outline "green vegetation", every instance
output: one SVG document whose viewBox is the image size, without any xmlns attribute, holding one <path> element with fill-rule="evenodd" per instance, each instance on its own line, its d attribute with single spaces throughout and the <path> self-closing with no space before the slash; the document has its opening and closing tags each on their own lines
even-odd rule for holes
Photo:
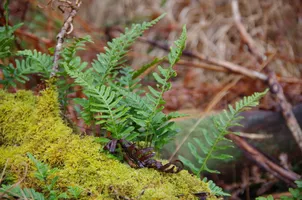
<svg viewBox="0 0 302 200">
<path fill-rule="evenodd" d="M 58 99 L 58 94 L 54 86 L 53 86 L 41 92 L 41 95 L 35 96 L 29 91 L 25 91 L 21 90 L 14 94 L 8 93 L 4 91 L 0 91 L 0 136 L 0 155 L 0 169 L 4 168 L 5 164 L 8 159 L 7 168 L 2 184 L 11 185 L 17 182 L 26 175 L 26 178 L 19 184 L 23 188 L 34 188 L 38 193 L 49 194 L 42 189 L 50 184 L 54 177 L 59 176 L 53 189 L 59 194 L 66 192 L 71 193 L 66 189 L 70 186 L 82 188 L 81 199 L 114 199 L 120 196 L 131 198 L 135 198 L 141 195 L 141 199 L 175 199 L 179 196 L 184 199 L 195 199 L 193 193 L 200 192 L 210 192 L 208 185 L 196 177 L 191 175 L 184 170 L 176 174 L 161 173 L 153 169 L 146 168 L 138 169 L 132 168 L 125 164 L 108 156 L 108 154 L 99 150 L 104 147 L 95 142 L 95 137 L 91 136 L 82 136 L 72 133 L 72 129 L 65 125 L 60 115 Z M 37 167 L 27 157 L 27 152 L 31 152 L 36 159 L 47 164 L 49 168 L 42 167 L 39 174 L 47 174 L 47 183 L 36 178 Z M 49 173 L 51 168 L 58 168 L 54 173 Z M 210 195 L 208 199 L 217 199 Z"/>
<path fill-rule="evenodd" d="M 292 196 L 281 196 L 281 200 L 301 200 L 302 198 L 302 180 L 299 180 L 295 181 L 295 182 L 297 186 L 297 188 L 289 188 L 289 191 Z M 259 197 L 255 200 L 274 200 L 273 196 L 269 195 L 268 197 Z"/>
<path fill-rule="evenodd" d="M 180 155 L 180 159 L 186 165 L 198 176 L 203 172 L 215 173 L 219 173 L 219 171 L 210 169 L 208 168 L 207 164 L 210 159 L 224 160 L 228 160 L 233 157 L 230 155 L 221 153 L 221 151 L 231 147 L 233 147 L 227 143 L 232 142 L 224 136 L 230 133 L 229 128 L 236 126 L 241 126 L 238 124 L 239 120 L 243 118 L 242 116 L 239 116 L 240 112 L 241 112 L 250 108 L 258 105 L 259 99 L 263 97 L 268 91 L 265 91 L 261 93 L 256 93 L 253 95 L 248 97 L 244 97 L 243 99 L 236 103 L 235 108 L 229 105 L 229 111 L 223 110 L 225 111 L 221 114 L 212 118 L 214 126 L 212 130 L 207 130 L 203 129 L 202 132 L 205 138 L 206 143 L 202 142 L 199 138 L 194 138 L 194 140 L 197 145 L 201 150 L 202 154 L 199 153 L 195 144 L 189 142 L 188 146 L 191 152 L 200 165 L 200 167 L 196 167 L 191 161 L 181 156 Z"/>
<path fill-rule="evenodd" d="M 186 170 L 176 174 L 167 174 L 158 172 L 152 169 L 134 169 L 109 156 L 104 152 L 100 152 L 104 145 L 95 143 L 97 138 L 90 136 L 80 136 L 72 133 L 72 129 L 65 125 L 60 114 L 60 104 L 64 109 L 71 100 L 82 107 L 80 115 L 88 125 L 94 126 L 100 124 L 102 129 L 111 134 L 109 139 L 123 139 L 150 147 L 158 151 L 177 134 L 177 127 L 171 119 L 183 116 L 177 113 L 163 113 L 165 102 L 162 95 L 171 88 L 170 79 L 176 76 L 173 66 L 177 63 L 185 47 L 186 35 L 186 29 L 184 25 L 181 35 L 168 55 L 169 66 L 158 66 L 158 72 L 152 73 L 157 87 L 148 86 L 146 90 L 139 84 L 140 80 L 138 76 L 149 68 L 144 66 L 137 71 L 125 66 L 126 62 L 125 56 L 129 48 L 140 35 L 163 17 L 162 16 L 152 21 L 134 25 L 123 34 L 109 42 L 105 52 L 98 55 L 92 63 L 82 62 L 81 57 L 77 56 L 77 51 L 84 49 L 85 43 L 92 42 L 89 36 L 72 40 L 66 43 L 59 61 L 60 68 L 55 77 L 51 78 L 54 56 L 33 50 L 13 51 L 12 46 L 14 39 L 13 33 L 20 25 L 12 27 L 6 26 L 0 28 L 0 56 L 3 60 L 1 67 L 5 78 L 0 82 L 7 88 L 16 87 L 18 82 L 23 84 L 29 80 L 28 75 L 37 74 L 47 82 L 47 88 L 41 92 L 41 96 L 35 96 L 30 92 L 21 90 L 15 94 L 8 94 L 5 90 L 0 90 L 0 155 L 0 169 L 3 169 L 8 160 L 8 167 L 0 195 L 38 199 L 83 198 L 115 199 L 120 197 L 148 199 L 195 199 L 194 193 L 204 192 L 209 193 L 207 199 L 217 199 L 214 195 L 221 196 L 228 196 L 210 180 L 207 184 L 206 178 L 202 181 L 198 178 L 201 172 L 206 171 L 213 173 L 218 172 L 207 167 L 208 160 L 213 159 L 225 160 L 231 157 L 218 151 L 229 147 L 219 145 L 221 141 L 226 141 L 225 137 L 230 127 L 238 125 L 239 113 L 246 109 L 257 105 L 259 100 L 267 92 L 257 93 L 238 102 L 234 108 L 230 106 L 230 111 L 218 116 L 213 119 L 216 130 L 210 132 L 203 131 L 208 145 L 203 144 L 198 138 L 194 139 L 199 148 L 203 151 L 203 155 L 198 154 L 196 144 L 189 143 L 190 150 L 201 166 L 196 167 L 182 156 L 181 160 L 198 176 L 191 176 Z M 74 90 L 75 85 L 81 86 L 86 97 L 81 99 L 68 99 L 67 95 Z M 29 164 L 26 154 L 36 167 L 29 167 L 28 174 L 20 184 L 12 184 L 23 176 Z M 9 62 L 9 58 L 19 56 L 15 60 L 15 65 Z M 71 84 L 66 83 L 71 77 L 75 81 Z M 156 59 L 151 63 L 157 63 Z"/>
</svg>

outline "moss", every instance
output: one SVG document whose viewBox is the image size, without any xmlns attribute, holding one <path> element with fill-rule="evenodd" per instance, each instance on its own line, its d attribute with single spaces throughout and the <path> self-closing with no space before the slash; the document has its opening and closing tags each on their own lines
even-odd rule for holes
<svg viewBox="0 0 302 200">
<path fill-rule="evenodd" d="M 14 175 L 18 179 L 23 177 L 26 165 L 30 166 L 28 175 L 22 184 L 28 187 L 40 187 L 42 183 L 33 177 L 31 173 L 34 169 L 26 156 L 26 152 L 30 152 L 39 160 L 59 169 L 58 173 L 59 177 L 58 186 L 61 191 L 65 190 L 67 186 L 76 185 L 86 189 L 82 199 L 117 199 L 120 197 L 127 197 L 133 199 L 196 199 L 191 193 L 198 192 L 209 192 L 207 185 L 195 177 L 191 176 L 187 171 L 183 171 L 177 174 L 168 174 L 159 172 L 152 169 L 134 169 L 113 159 L 108 158 L 105 153 L 100 153 L 100 145 L 94 142 L 94 138 L 87 136 L 82 138 L 78 135 L 72 134 L 72 130 L 66 126 L 60 117 L 59 106 L 57 100 L 58 95 L 54 88 L 50 88 L 42 92 L 42 96 L 34 96 L 31 92 L 21 91 L 15 94 L 10 94 L 0 91 L 0 169 L 3 169 L 5 163 L 9 158 L 9 167 L 7 172 Z M 216 199 L 214 196 L 208 199 Z"/>
</svg>

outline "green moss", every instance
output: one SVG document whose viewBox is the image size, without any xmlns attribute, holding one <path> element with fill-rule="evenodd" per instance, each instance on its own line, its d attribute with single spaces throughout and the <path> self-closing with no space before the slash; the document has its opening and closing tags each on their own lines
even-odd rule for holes
<svg viewBox="0 0 302 200">
<path fill-rule="evenodd" d="M 187 171 L 183 171 L 177 174 L 168 174 L 159 172 L 152 169 L 134 169 L 113 159 L 108 158 L 104 153 L 99 153 L 100 145 L 93 142 L 94 138 L 89 136 L 81 138 L 79 135 L 72 134 L 72 130 L 66 126 L 60 117 L 59 106 L 57 100 L 58 95 L 54 88 L 50 88 L 42 92 L 41 96 L 34 96 L 31 92 L 21 91 L 15 94 L 9 94 L 0 90 L 0 171 L 4 166 L 8 158 L 9 160 L 9 167 L 7 172 L 14 175 L 18 179 L 24 176 L 26 165 L 30 166 L 28 175 L 22 184 L 28 187 L 39 187 L 42 183 L 32 177 L 33 166 L 26 156 L 26 152 L 30 152 L 39 160 L 59 169 L 58 173 L 59 177 L 58 186 L 60 190 L 65 190 L 67 186 L 77 185 L 85 189 L 85 193 L 82 198 L 85 199 L 117 199 L 120 197 L 127 197 L 133 199 L 196 199 L 191 193 L 198 192 L 209 192 L 207 185 L 191 175 Z M 208 199 L 216 199 L 214 196 Z"/>
</svg>

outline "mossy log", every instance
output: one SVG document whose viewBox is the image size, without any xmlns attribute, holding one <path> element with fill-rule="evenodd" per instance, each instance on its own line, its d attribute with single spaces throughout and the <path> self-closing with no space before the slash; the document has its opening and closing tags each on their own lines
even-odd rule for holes
<svg viewBox="0 0 302 200">
<path fill-rule="evenodd" d="M 176 174 L 169 174 L 146 168 L 140 169 L 134 169 L 129 166 L 109 157 L 104 153 L 100 152 L 101 147 L 100 144 L 94 142 L 95 137 L 77 135 L 72 133 L 72 129 L 67 126 L 61 118 L 58 101 L 58 95 L 55 89 L 51 87 L 42 92 L 40 96 L 35 96 L 29 91 L 19 91 L 14 94 L 10 94 L 0 89 L 0 170 L 3 170 L 5 164 L 8 160 L 8 167 L 5 174 L 12 176 L 15 181 L 19 180 L 24 176 L 25 168 L 28 168 L 28 172 L 21 184 L 25 187 L 41 188 L 42 182 L 33 177 L 34 167 L 27 157 L 25 153 L 30 152 L 39 160 L 59 169 L 57 173 L 59 177 L 57 190 L 66 191 L 67 186 L 78 186 L 85 189 L 81 199 L 194 199 L 198 199 L 192 194 L 199 192 L 209 192 L 208 199 L 218 199 L 211 194 L 208 185 L 184 170 Z"/>
</svg>

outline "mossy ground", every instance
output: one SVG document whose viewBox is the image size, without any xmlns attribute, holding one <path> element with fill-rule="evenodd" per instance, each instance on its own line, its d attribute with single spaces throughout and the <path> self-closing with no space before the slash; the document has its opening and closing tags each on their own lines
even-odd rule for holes
<svg viewBox="0 0 302 200">
<path fill-rule="evenodd" d="M 0 90 L 0 168 L 1 171 L 8 159 L 8 168 L 6 173 L 11 175 L 17 180 L 24 176 L 26 166 L 29 166 L 28 174 L 22 184 L 27 187 L 39 188 L 42 183 L 33 177 L 32 172 L 34 169 L 31 163 L 26 156 L 27 151 L 31 153 L 39 160 L 59 169 L 58 174 L 59 178 L 58 185 L 58 189 L 64 191 L 67 186 L 76 185 L 85 189 L 82 199 L 165 199 L 197 199 L 191 194 L 197 192 L 210 192 L 206 184 L 194 177 L 184 170 L 177 174 L 169 174 L 156 171 L 152 169 L 134 169 L 116 160 L 110 158 L 105 154 L 100 152 L 100 145 L 94 142 L 94 138 L 88 136 L 82 137 L 78 135 L 72 134 L 72 130 L 66 126 L 60 116 L 57 91 L 53 88 L 49 88 L 42 92 L 40 96 L 34 96 L 30 91 L 20 91 L 15 94 L 9 94 L 4 91 Z M 213 195 L 207 199 L 216 199 Z"/>
</svg>

